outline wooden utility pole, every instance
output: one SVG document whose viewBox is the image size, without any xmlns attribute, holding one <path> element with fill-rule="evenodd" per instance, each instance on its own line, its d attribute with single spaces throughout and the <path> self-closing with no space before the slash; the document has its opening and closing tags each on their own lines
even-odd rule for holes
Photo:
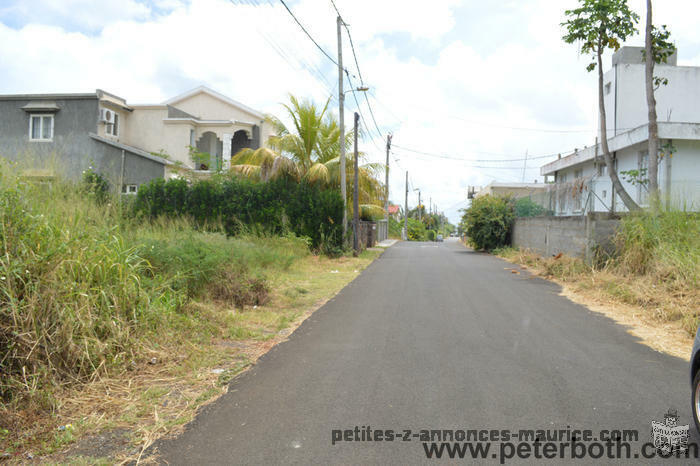
<svg viewBox="0 0 700 466">
<path fill-rule="evenodd" d="M 418 207 L 419 221 L 422 221 L 422 217 L 421 200 L 421 192 L 419 188 L 418 193 Z"/>
<path fill-rule="evenodd" d="M 392 134 L 387 134 L 386 152 L 386 156 L 385 179 L 385 191 L 386 189 L 385 197 L 385 218 L 387 225 L 387 238 L 388 236 L 388 232 L 389 210 L 389 174 L 390 152 L 392 138 Z"/>
<path fill-rule="evenodd" d="M 338 67 L 339 78 L 339 129 L 340 133 L 339 137 L 340 147 L 340 182 L 341 196 L 343 200 L 343 244 L 345 247 L 347 234 L 347 206 L 346 177 L 345 140 L 344 117 L 344 102 L 343 79 L 342 54 L 341 29 L 343 21 L 339 14 L 337 20 Z"/>
<path fill-rule="evenodd" d="M 354 231 L 355 229 L 353 244 L 355 256 L 359 255 L 360 251 L 359 236 L 360 232 L 359 227 L 359 178 L 358 155 L 358 133 L 359 113 L 355 112 L 354 115 L 354 190 L 353 197 Z"/>
<path fill-rule="evenodd" d="M 406 171 L 405 190 L 405 199 L 404 220 L 404 240 L 408 240 L 407 224 L 408 214 L 408 206 L 407 202 L 408 196 L 408 171 Z"/>
</svg>

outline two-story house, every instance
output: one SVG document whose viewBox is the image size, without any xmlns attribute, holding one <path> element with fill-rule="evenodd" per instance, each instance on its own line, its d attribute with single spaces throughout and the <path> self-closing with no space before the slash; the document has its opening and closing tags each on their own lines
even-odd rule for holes
<svg viewBox="0 0 700 466">
<path fill-rule="evenodd" d="M 205 87 L 200 87 L 160 104 L 130 105 L 122 98 L 101 90 L 84 94 L 0 95 L 0 157 L 13 161 L 20 172 L 29 174 L 36 173 L 76 180 L 90 167 L 107 177 L 111 184 L 125 193 L 136 193 L 139 185 L 159 177 L 168 177 L 185 170 L 204 172 L 228 168 L 232 154 L 245 147 L 259 148 L 270 136 L 271 126 L 265 125 L 263 114 Z"/>
<path fill-rule="evenodd" d="M 670 207 L 691 210 L 700 210 L 700 67 L 677 66 L 676 55 L 672 55 L 667 64 L 655 65 L 655 75 L 669 80 L 667 85 L 662 85 L 656 91 L 658 122 L 661 153 L 658 178 L 662 200 Z M 649 202 L 645 183 L 649 160 L 648 149 L 648 112 L 645 89 L 645 67 L 642 47 L 623 47 L 612 56 L 612 68 L 604 74 L 604 100 L 606 109 L 608 145 L 615 162 L 615 167 L 627 192 L 643 207 Z M 556 185 L 551 188 L 550 208 L 558 215 L 574 215 L 590 212 L 621 212 L 627 209 L 614 191 L 603 160 L 601 145 L 592 141 L 593 145 L 541 166 L 541 175 L 554 178 Z"/>
</svg>

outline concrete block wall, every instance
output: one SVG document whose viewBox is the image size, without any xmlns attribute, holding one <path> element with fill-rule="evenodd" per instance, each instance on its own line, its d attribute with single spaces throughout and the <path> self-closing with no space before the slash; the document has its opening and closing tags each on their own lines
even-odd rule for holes
<svg viewBox="0 0 700 466">
<path fill-rule="evenodd" d="M 609 251 L 612 249 L 614 234 L 620 219 L 605 214 L 589 214 L 585 216 L 517 218 L 514 224 L 512 235 L 512 246 L 531 250 L 543 256 L 548 257 L 562 253 L 588 261 L 592 260 L 594 250 L 597 246 Z"/>
</svg>

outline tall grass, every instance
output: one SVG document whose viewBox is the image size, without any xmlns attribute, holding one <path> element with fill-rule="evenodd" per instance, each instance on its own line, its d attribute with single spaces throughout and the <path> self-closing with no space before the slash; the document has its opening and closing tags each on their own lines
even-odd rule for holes
<svg viewBox="0 0 700 466">
<path fill-rule="evenodd" d="M 246 234 L 230 240 L 222 234 L 199 231 L 186 219 L 140 222 L 124 217 L 118 198 L 99 204 L 72 185 L 58 182 L 48 185 L 35 185 L 9 175 L 2 169 L 0 181 L 0 401 L 17 402 L 46 392 L 57 385 L 83 381 L 111 371 L 128 369 L 139 356 L 140 350 L 157 342 L 161 333 L 175 334 L 196 326 L 196 322 L 182 322 L 198 318 L 187 310 L 191 299 L 215 299 L 237 306 L 261 302 L 267 295 L 266 271 L 289 267 L 296 259 L 309 254 L 308 242 L 294 237 L 258 237 Z"/>
</svg>

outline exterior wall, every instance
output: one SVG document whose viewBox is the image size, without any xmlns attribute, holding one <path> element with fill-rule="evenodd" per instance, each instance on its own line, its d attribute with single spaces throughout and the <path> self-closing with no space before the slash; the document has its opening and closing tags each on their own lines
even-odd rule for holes
<svg viewBox="0 0 700 466">
<path fill-rule="evenodd" d="M 190 114 L 195 115 L 198 119 L 211 120 L 236 120 L 256 124 L 260 123 L 260 118 L 231 105 L 208 94 L 201 92 L 172 104 L 176 107 Z"/>
<path fill-rule="evenodd" d="M 0 156 L 16 162 L 18 171 L 29 173 L 39 170 L 52 174 L 60 178 L 76 181 L 80 179 L 82 172 L 90 167 L 102 174 L 117 188 L 121 175 L 121 150 L 95 140 L 88 135 L 98 131 L 99 108 L 97 98 L 54 100 L 60 110 L 54 114 L 54 139 L 49 142 L 29 141 L 29 114 L 20 108 L 31 100 L 0 100 L 0 126 L 3 130 L 0 134 Z M 140 184 L 164 175 L 164 166 L 160 163 L 127 152 L 125 153 L 124 176 L 124 184 Z"/>
<path fill-rule="evenodd" d="M 492 186 L 488 185 L 474 196 L 479 197 L 486 195 L 501 196 L 510 196 L 517 198 L 527 197 L 537 193 L 545 189 L 544 184 L 537 188 L 531 187 L 514 187 Z"/>
<path fill-rule="evenodd" d="M 658 182 L 662 201 L 674 209 L 698 211 L 700 207 L 700 140 L 678 140 L 672 142 L 675 151 L 672 157 L 665 156 L 659 162 Z M 587 211 L 598 212 L 626 212 L 627 210 L 617 194 L 613 193 L 612 183 L 605 167 L 601 170 L 602 176 L 598 176 L 593 161 L 589 161 L 557 171 L 557 183 L 564 179 L 567 183 L 573 181 L 576 170 L 583 170 L 583 177 L 588 179 L 590 188 L 596 194 L 591 196 Z M 648 199 L 645 188 L 627 181 L 621 173 L 625 171 L 639 169 L 641 154 L 647 152 L 647 145 L 646 141 L 615 152 L 618 174 L 623 185 L 627 191 L 638 204 L 648 207 Z M 579 213 L 566 206 L 566 209 L 554 208 L 556 215 L 571 215 Z M 668 140 L 661 140 L 663 146 Z"/>
<path fill-rule="evenodd" d="M 647 123 L 648 110 L 646 100 L 644 64 L 635 64 L 619 63 L 606 73 L 604 77 L 604 86 L 610 85 L 610 92 L 604 95 L 606 109 L 608 137 L 612 137 L 627 130 Z M 655 75 L 669 79 L 668 85 L 659 87 L 655 93 L 657 104 L 657 114 L 659 122 L 684 122 L 697 123 L 699 119 L 698 109 L 700 108 L 700 67 L 693 67 L 659 65 L 655 67 Z"/>
<path fill-rule="evenodd" d="M 514 223 L 512 235 L 512 246 L 531 250 L 543 256 L 548 257 L 562 253 L 589 261 L 593 259 L 594 250 L 598 247 L 610 251 L 612 247 L 612 239 L 620 220 L 603 215 L 590 214 L 585 216 L 563 217 L 548 217 L 518 218 Z"/>
<path fill-rule="evenodd" d="M 96 132 L 99 115 L 97 97 L 92 98 L 74 99 L 50 99 L 55 101 L 60 110 L 54 113 L 54 134 L 52 142 L 29 141 L 29 114 L 21 108 L 34 100 L 4 100 L 0 102 L 0 156 L 16 162 L 19 170 L 39 169 L 48 170 L 59 176 L 75 179 L 90 164 L 82 162 L 91 158 L 94 147 L 88 133 Z"/>
<path fill-rule="evenodd" d="M 173 162 L 180 162 L 189 168 L 193 166 L 189 156 L 190 130 L 195 128 L 194 124 L 181 123 L 175 124 L 165 124 L 163 119 L 167 118 L 168 110 L 164 105 L 154 107 L 136 107 L 129 116 L 125 124 L 123 142 L 150 152 L 157 152 L 164 151 Z M 195 141 L 202 135 L 196 134 Z"/>
</svg>

